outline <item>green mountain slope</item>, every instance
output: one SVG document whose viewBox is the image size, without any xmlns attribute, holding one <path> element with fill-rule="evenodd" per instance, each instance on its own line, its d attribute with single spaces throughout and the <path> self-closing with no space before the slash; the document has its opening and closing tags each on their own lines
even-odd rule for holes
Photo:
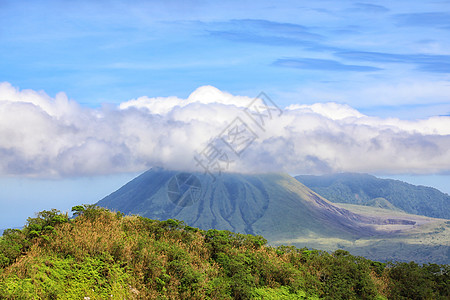
<svg viewBox="0 0 450 300">
<path fill-rule="evenodd" d="M 450 196 L 436 189 L 429 187 L 412 185 L 401 181 L 388 179 L 382 179 L 367 174 L 343 173 L 322 176 L 302 175 L 296 176 L 295 178 L 325 198 L 335 203 L 344 203 L 364 205 L 372 205 L 378 207 L 389 207 L 399 209 L 409 213 L 438 218 L 450 219 Z M 385 198 L 384 204 L 374 200 L 377 198 Z"/>
<path fill-rule="evenodd" d="M 348 252 L 339 250 L 331 254 L 322 251 L 284 247 L 267 247 L 262 237 L 215 230 L 204 231 L 188 226 L 176 220 L 158 221 L 136 216 L 125 216 L 91 205 L 73 207 L 77 216 L 74 220 L 56 210 L 39 212 L 36 218 L 29 218 L 23 230 L 7 230 L 0 240 L 0 299 L 213 299 L 409 299 L 448 299 L 450 292 L 450 269 L 448 265 L 427 264 L 421 267 L 415 263 L 392 263 L 388 267 L 384 264 L 353 256 Z"/>
<path fill-rule="evenodd" d="M 396 211 L 402 211 L 402 210 L 394 206 L 394 205 L 384 198 L 380 197 L 367 201 L 362 205 L 367 206 L 378 208 L 381 208 Z"/>
</svg>

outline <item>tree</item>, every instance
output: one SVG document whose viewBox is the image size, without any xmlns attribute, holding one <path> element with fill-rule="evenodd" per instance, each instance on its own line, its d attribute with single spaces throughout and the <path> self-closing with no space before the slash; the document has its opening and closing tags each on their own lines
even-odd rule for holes
<svg viewBox="0 0 450 300">
<path fill-rule="evenodd" d="M 77 206 L 72 207 L 71 211 L 73 212 L 73 216 L 76 217 L 82 215 L 85 210 L 85 207 L 81 205 L 77 205 Z"/>
</svg>

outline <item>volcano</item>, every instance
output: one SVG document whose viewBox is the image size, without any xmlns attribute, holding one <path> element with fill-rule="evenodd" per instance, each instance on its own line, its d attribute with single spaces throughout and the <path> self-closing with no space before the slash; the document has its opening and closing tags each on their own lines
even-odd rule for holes
<svg viewBox="0 0 450 300">
<path fill-rule="evenodd" d="M 276 173 L 264 174 L 246 174 L 224 173 L 213 176 L 201 173 L 188 173 L 155 168 L 144 173 L 110 195 L 99 201 L 97 205 L 128 214 L 135 214 L 157 220 L 174 219 L 183 220 L 186 224 L 203 229 L 213 229 L 228 230 L 241 233 L 262 235 L 270 240 L 286 239 L 312 235 L 326 237 L 357 238 L 376 235 L 377 231 L 371 226 L 387 221 L 357 214 L 335 205 L 319 195 L 289 175 Z M 390 219 L 391 223 L 406 221 Z"/>
</svg>

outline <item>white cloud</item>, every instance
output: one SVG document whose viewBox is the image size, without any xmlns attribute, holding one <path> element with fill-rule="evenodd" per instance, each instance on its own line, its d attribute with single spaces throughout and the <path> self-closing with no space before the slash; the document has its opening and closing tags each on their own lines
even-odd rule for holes
<svg viewBox="0 0 450 300">
<path fill-rule="evenodd" d="M 220 91 L 220 90 L 212 86 L 202 86 L 197 89 L 186 99 L 182 99 L 175 97 L 162 97 L 154 98 L 142 97 L 122 103 L 119 107 L 122 109 L 126 109 L 131 107 L 140 108 L 146 108 L 151 114 L 166 114 L 171 112 L 177 107 L 185 107 L 194 104 L 213 104 L 232 105 L 238 107 L 245 107 L 252 98 L 239 96 L 234 96 L 228 93 Z"/>
<path fill-rule="evenodd" d="M 311 105 L 307 105 L 295 104 L 288 106 L 287 109 L 293 110 L 297 109 L 307 111 L 318 114 L 333 120 L 338 120 L 353 117 L 359 118 L 364 115 L 347 105 L 340 104 L 333 102 L 327 103 L 316 103 Z"/>
<path fill-rule="evenodd" d="M 143 97 L 122 103 L 117 109 L 105 108 L 99 109 L 85 108 L 70 100 L 62 92 L 53 98 L 42 92 L 16 89 L 8 83 L 1 83 L 0 91 L 0 174 L 4 176 L 16 175 L 35 177 L 64 177 L 141 171 L 156 165 L 168 168 L 203 171 L 196 163 L 194 156 L 203 150 L 211 140 L 221 151 L 227 151 L 232 162 L 227 170 L 247 172 L 282 171 L 293 173 L 314 173 L 344 171 L 398 173 L 437 173 L 450 171 L 450 117 L 444 116 L 418 120 L 383 119 L 367 116 L 348 106 L 335 103 L 321 103 L 309 105 L 291 105 L 279 116 L 274 112 L 271 120 L 265 119 L 264 127 L 258 127 L 243 110 L 253 99 L 249 97 L 234 96 L 210 86 L 200 87 L 185 100 L 174 97 L 156 98 Z M 241 128 L 250 128 L 256 138 L 238 157 L 228 149 L 218 137 L 237 117 L 246 123 Z M 245 146 L 244 139 L 239 142 Z"/>
<path fill-rule="evenodd" d="M 446 75 L 441 76 L 443 80 L 438 80 L 421 75 L 420 79 L 414 78 L 409 78 L 404 73 L 400 73 L 388 78 L 382 77 L 376 78 L 372 78 L 367 82 L 359 82 L 357 78 L 351 76 L 347 81 L 324 82 L 310 82 L 306 86 L 295 89 L 289 92 L 279 91 L 277 96 L 284 99 L 288 99 L 293 103 L 311 104 L 316 102 L 333 101 L 347 104 L 353 107 L 357 107 L 361 109 L 370 110 L 378 109 L 382 112 L 387 111 L 389 112 L 403 110 L 410 112 L 409 115 L 430 116 L 430 112 L 436 114 L 449 114 L 448 105 L 450 101 L 450 84 Z M 446 106 L 447 110 L 438 110 Z M 418 110 L 413 113 L 414 109 Z"/>
</svg>

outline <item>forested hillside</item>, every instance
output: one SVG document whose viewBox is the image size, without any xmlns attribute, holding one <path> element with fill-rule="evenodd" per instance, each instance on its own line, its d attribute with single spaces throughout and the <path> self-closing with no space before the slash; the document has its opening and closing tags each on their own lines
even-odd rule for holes
<svg viewBox="0 0 450 300">
<path fill-rule="evenodd" d="M 295 178 L 308 187 L 330 201 L 337 203 L 346 203 L 372 206 L 391 209 L 399 209 L 408 213 L 438 218 L 450 219 L 450 195 L 441 192 L 434 188 L 409 184 L 398 180 L 386 179 L 382 179 L 368 174 L 350 173 L 341 173 L 321 176 L 305 175 L 296 176 Z"/>
<path fill-rule="evenodd" d="M 448 265 L 427 264 L 420 266 L 414 263 L 395 263 L 383 264 L 352 255 L 345 251 L 339 250 L 333 253 L 283 246 L 275 248 L 266 246 L 266 240 L 260 236 L 237 234 L 229 231 L 199 230 L 176 220 L 157 221 L 137 216 L 128 216 L 91 205 L 73 207 L 76 217 L 72 219 L 56 210 L 39 212 L 35 218 L 29 218 L 23 230 L 6 230 L 0 241 L 0 299 L 7 299 L 318 299 L 386 299 L 447 299 L 450 295 L 450 269 Z"/>
</svg>

